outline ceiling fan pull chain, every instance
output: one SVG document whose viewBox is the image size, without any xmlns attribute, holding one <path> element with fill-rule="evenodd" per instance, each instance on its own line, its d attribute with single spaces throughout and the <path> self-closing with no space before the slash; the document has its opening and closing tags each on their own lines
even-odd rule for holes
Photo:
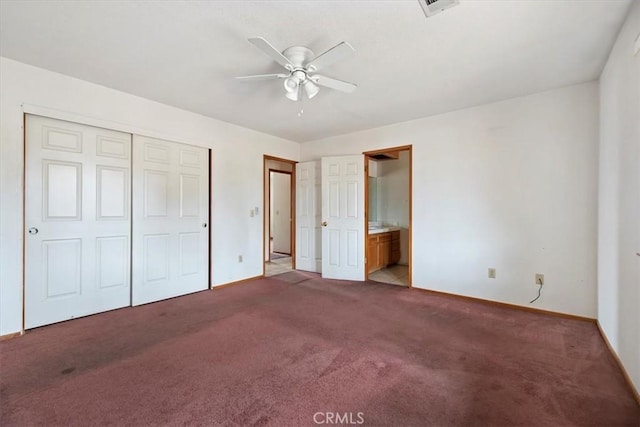
<svg viewBox="0 0 640 427">
<path fill-rule="evenodd" d="M 298 87 L 298 97 L 300 104 L 300 110 L 298 114 L 298 117 L 302 117 L 304 113 L 304 109 L 303 111 L 304 105 L 304 100 L 303 102 L 304 97 L 302 91 L 302 84 L 299 84 Z"/>
</svg>

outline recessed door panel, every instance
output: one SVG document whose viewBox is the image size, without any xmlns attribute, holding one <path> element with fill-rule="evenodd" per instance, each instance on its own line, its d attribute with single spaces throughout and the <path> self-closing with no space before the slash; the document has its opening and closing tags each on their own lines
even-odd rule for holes
<svg viewBox="0 0 640 427">
<path fill-rule="evenodd" d="M 128 190 L 130 177 L 128 168 L 119 168 L 104 166 L 97 166 L 97 215 L 98 219 L 109 219 L 107 220 L 119 219 L 123 220 L 128 219 L 128 210 L 130 196 Z"/>
<path fill-rule="evenodd" d="M 208 276 L 209 248 L 209 177 L 208 150 L 202 148 L 140 136 L 133 136 L 133 179 L 132 302 L 134 306 L 207 289 L 209 285 Z"/>
<path fill-rule="evenodd" d="M 340 183 L 336 181 L 328 181 L 328 206 L 329 204 L 328 216 L 331 218 L 340 218 L 340 206 L 341 202 L 340 197 Z"/>
<path fill-rule="evenodd" d="M 180 215 L 182 218 L 187 217 L 198 217 L 200 212 L 199 202 L 200 200 L 200 191 L 199 186 L 200 180 L 200 176 L 194 175 L 180 174 Z"/>
<path fill-rule="evenodd" d="M 200 272 L 201 262 L 200 246 L 199 242 L 200 240 L 200 232 L 192 232 L 190 233 L 180 233 L 179 238 L 180 275 L 183 276 L 197 274 Z"/>
<path fill-rule="evenodd" d="M 299 232 L 301 234 L 299 237 L 299 247 L 300 253 L 299 255 L 300 259 L 308 260 L 310 253 L 310 231 L 309 227 L 300 227 Z M 296 250 L 296 255 L 298 252 Z"/>
<path fill-rule="evenodd" d="M 359 240 L 359 235 L 358 230 L 346 230 L 346 252 L 347 256 L 346 265 L 349 267 L 354 268 L 358 266 Z"/>
<path fill-rule="evenodd" d="M 360 166 L 358 162 L 348 162 L 346 165 L 346 175 L 349 176 L 357 176 L 359 173 L 359 168 Z"/>
<path fill-rule="evenodd" d="M 129 159 L 130 155 L 130 137 L 123 139 L 110 138 L 102 136 L 98 136 L 97 140 L 96 153 L 98 156 L 109 157 L 124 159 Z"/>
<path fill-rule="evenodd" d="M 358 219 L 358 202 L 359 204 L 358 196 L 359 192 L 358 185 L 358 181 L 347 181 L 346 184 L 346 217 L 353 219 Z"/>
<path fill-rule="evenodd" d="M 70 296 L 79 294 L 81 286 L 82 252 L 82 239 L 61 239 L 59 240 L 48 240 L 43 242 L 43 257 L 45 298 L 47 299 Z"/>
<path fill-rule="evenodd" d="M 144 241 L 144 252 L 143 256 L 145 261 L 145 269 L 144 282 L 147 283 L 169 279 L 169 269 L 170 253 L 169 244 L 170 234 L 157 234 L 155 235 L 146 235 L 143 237 Z"/>
<path fill-rule="evenodd" d="M 340 231 L 336 229 L 327 229 L 328 237 L 328 249 L 329 247 L 328 256 L 328 261 L 329 265 L 337 267 L 340 265 Z"/>
<path fill-rule="evenodd" d="M 44 125 L 40 129 L 42 137 L 42 148 L 52 150 L 74 152 L 78 153 L 82 152 L 82 142 L 83 132 L 79 130 L 66 129 L 61 127 L 55 127 Z M 60 126 L 65 126 L 67 123 L 61 123 Z M 37 142 L 32 140 L 32 145 Z"/>
<path fill-rule="evenodd" d="M 127 134 L 38 116 L 26 115 L 25 241 L 25 329 L 130 305 L 129 243 L 130 233 L 129 207 L 130 159 L 129 149 L 131 136 Z"/>
<path fill-rule="evenodd" d="M 82 202 L 82 163 L 52 161 L 44 160 L 44 181 L 43 185 L 45 198 L 44 203 L 45 207 L 44 212 L 46 220 L 78 220 L 81 218 Z"/>
<path fill-rule="evenodd" d="M 180 149 L 180 166 L 200 169 L 201 165 L 200 156 L 202 154 L 195 150 L 185 149 Z"/>
<path fill-rule="evenodd" d="M 168 212 L 169 194 L 169 173 L 164 171 L 150 170 L 144 170 L 144 191 L 142 195 L 144 202 L 144 216 L 148 218 L 157 217 L 167 217 Z"/>
<path fill-rule="evenodd" d="M 299 208 L 298 215 L 301 217 L 308 217 L 310 214 L 310 205 L 309 194 L 311 189 L 310 185 L 304 185 L 304 189 L 302 187 L 298 193 L 298 197 L 300 198 L 299 203 Z M 299 181 L 303 181 L 302 179 Z"/>
<path fill-rule="evenodd" d="M 108 288 L 128 286 L 129 268 L 129 253 L 128 236 L 114 236 L 112 237 L 98 237 L 96 244 L 96 269 L 97 267 L 96 279 L 98 287 L 103 289 Z"/>
<path fill-rule="evenodd" d="M 170 164 L 170 157 L 169 148 L 163 145 L 158 144 L 154 143 L 144 143 L 144 161 L 151 163 Z"/>
</svg>

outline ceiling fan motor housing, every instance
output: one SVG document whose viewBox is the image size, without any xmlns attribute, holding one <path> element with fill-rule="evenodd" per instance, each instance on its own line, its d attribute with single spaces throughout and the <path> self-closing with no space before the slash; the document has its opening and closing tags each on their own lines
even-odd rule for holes
<svg viewBox="0 0 640 427">
<path fill-rule="evenodd" d="M 285 49 L 282 53 L 291 63 L 296 68 L 304 68 L 307 63 L 311 61 L 314 57 L 314 53 L 309 48 L 301 46 L 293 46 Z"/>
</svg>

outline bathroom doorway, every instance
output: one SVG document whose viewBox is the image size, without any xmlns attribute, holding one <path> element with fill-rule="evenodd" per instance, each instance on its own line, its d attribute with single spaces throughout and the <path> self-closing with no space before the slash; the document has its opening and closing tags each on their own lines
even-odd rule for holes
<svg viewBox="0 0 640 427">
<path fill-rule="evenodd" d="M 365 173 L 368 178 L 365 182 L 365 211 L 367 235 L 365 249 L 366 268 L 365 273 L 366 280 L 374 281 L 408 287 L 412 285 L 412 147 L 409 145 L 365 152 Z"/>
</svg>

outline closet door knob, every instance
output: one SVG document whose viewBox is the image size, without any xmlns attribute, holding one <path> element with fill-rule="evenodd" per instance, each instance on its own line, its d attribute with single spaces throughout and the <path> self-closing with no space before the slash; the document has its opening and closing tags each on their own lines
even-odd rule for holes
<svg viewBox="0 0 640 427">
<path fill-rule="evenodd" d="M 326 227 L 328 225 L 327 221 L 323 221 L 322 224 L 322 226 Z"/>
<path fill-rule="evenodd" d="M 28 233 L 31 235 L 33 235 L 38 234 L 39 230 L 35 227 L 32 227 L 28 229 Z"/>
<path fill-rule="evenodd" d="M 207 223 L 202 223 L 202 228 L 207 228 Z"/>
</svg>

